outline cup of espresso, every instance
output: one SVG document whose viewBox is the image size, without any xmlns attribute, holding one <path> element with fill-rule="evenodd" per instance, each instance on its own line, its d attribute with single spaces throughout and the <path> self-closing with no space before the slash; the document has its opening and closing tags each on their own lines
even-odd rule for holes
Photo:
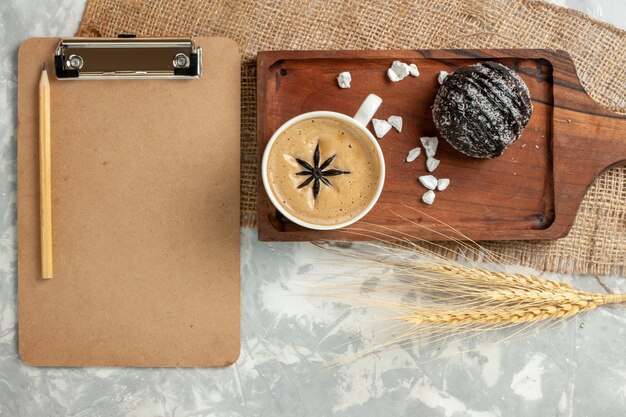
<svg viewBox="0 0 626 417">
<path fill-rule="evenodd" d="M 284 123 L 271 137 L 265 149 L 262 161 L 262 178 L 264 187 L 272 203 L 286 218 L 301 226 L 318 230 L 332 230 L 348 226 L 365 216 L 377 202 L 383 187 L 385 176 L 385 165 L 383 155 L 378 142 L 366 127 L 382 102 L 379 96 L 370 94 L 362 104 L 354 117 L 331 111 L 317 111 L 301 114 Z"/>
</svg>

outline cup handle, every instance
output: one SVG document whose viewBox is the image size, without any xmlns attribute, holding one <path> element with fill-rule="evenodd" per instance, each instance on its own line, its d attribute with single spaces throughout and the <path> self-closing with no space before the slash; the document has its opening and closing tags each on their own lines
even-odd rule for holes
<svg viewBox="0 0 626 417">
<path fill-rule="evenodd" d="M 374 94 L 369 94 L 365 100 L 361 105 L 359 109 L 353 118 L 359 123 L 365 126 L 369 123 L 382 103 L 382 99 L 378 96 Z"/>
</svg>

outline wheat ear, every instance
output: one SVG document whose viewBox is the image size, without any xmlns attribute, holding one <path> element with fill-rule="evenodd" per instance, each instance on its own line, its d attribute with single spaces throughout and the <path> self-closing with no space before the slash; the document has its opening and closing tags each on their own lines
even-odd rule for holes
<svg viewBox="0 0 626 417">
<path fill-rule="evenodd" d="M 418 324 L 435 324 L 440 323 L 452 326 L 466 326 L 476 324 L 491 324 L 535 322 L 550 319 L 565 318 L 595 309 L 600 305 L 626 302 L 626 294 L 605 294 L 574 289 L 569 284 L 540 278 L 533 275 L 508 274 L 455 264 L 425 264 L 413 269 L 413 279 L 420 272 L 423 276 L 421 293 L 431 292 L 431 301 L 415 304 L 405 304 L 401 306 L 406 313 L 398 317 L 407 322 Z"/>
<path fill-rule="evenodd" d="M 337 247 L 323 244 L 319 246 L 340 256 L 352 258 L 358 271 L 353 275 L 357 278 L 341 283 L 317 283 L 316 287 L 327 297 L 334 298 L 355 308 L 369 306 L 380 313 L 382 343 L 356 352 L 352 358 L 384 349 L 388 352 L 393 344 L 400 348 L 405 341 L 416 342 L 421 346 L 437 343 L 454 334 L 470 338 L 488 331 L 517 327 L 514 336 L 520 336 L 525 332 L 547 328 L 562 320 L 594 309 L 602 305 L 626 302 L 626 294 L 608 294 L 579 290 L 566 283 L 542 278 L 534 274 L 507 273 L 501 260 L 475 242 L 463 241 L 463 248 L 471 253 L 481 252 L 485 258 L 496 262 L 487 269 L 469 260 L 461 261 L 450 260 L 419 244 L 420 240 L 385 227 L 369 225 L 369 230 L 354 227 L 344 231 L 360 237 L 367 237 L 376 241 Z"/>
</svg>

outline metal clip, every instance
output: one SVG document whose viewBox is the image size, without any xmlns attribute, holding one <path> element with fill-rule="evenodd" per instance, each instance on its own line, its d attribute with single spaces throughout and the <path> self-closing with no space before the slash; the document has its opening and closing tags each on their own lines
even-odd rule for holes
<svg viewBox="0 0 626 417">
<path fill-rule="evenodd" d="M 64 39 L 59 42 L 54 56 L 56 75 L 58 79 L 165 79 L 181 79 L 200 78 L 202 71 L 202 61 L 201 48 L 196 46 L 193 40 L 188 38 L 140 38 L 125 36 L 117 38 L 76 38 Z"/>
</svg>

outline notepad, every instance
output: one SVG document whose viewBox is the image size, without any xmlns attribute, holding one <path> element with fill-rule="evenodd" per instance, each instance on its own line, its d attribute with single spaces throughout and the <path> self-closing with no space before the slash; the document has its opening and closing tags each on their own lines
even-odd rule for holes
<svg viewBox="0 0 626 417">
<path fill-rule="evenodd" d="M 232 364 L 239 354 L 239 247 L 240 57 L 236 43 L 225 38 L 195 38 L 193 42 L 203 51 L 199 58 L 203 74 L 198 78 L 190 70 L 198 67 L 169 50 L 166 61 L 148 65 L 143 78 L 136 76 L 142 69 L 126 68 L 124 61 L 107 60 L 113 67 L 101 74 L 91 66 L 94 57 L 86 53 L 81 62 L 55 58 L 61 39 L 43 38 L 27 40 L 19 49 L 18 100 L 18 302 L 19 349 L 23 361 L 35 366 L 56 366 L 214 367 Z M 51 71 L 52 210 L 54 279 L 42 280 L 39 238 L 39 193 L 37 87 L 43 62 L 58 72 L 60 63 L 70 79 L 57 79 Z M 163 63 L 179 68 L 178 77 L 165 72 L 154 74 Z M 127 56 L 142 57 L 140 52 Z"/>
</svg>

